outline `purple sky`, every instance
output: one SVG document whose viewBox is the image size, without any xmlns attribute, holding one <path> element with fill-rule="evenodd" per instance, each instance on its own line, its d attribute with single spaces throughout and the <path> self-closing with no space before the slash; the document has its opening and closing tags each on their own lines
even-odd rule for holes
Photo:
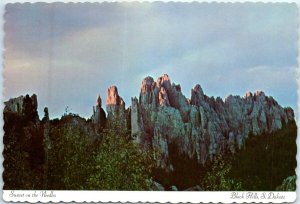
<svg viewBox="0 0 300 204">
<path fill-rule="evenodd" d="M 68 105 L 71 111 L 85 117 L 90 117 L 98 92 L 105 103 L 107 87 L 116 85 L 128 108 L 131 96 L 138 96 L 142 79 L 149 75 L 155 79 L 166 72 L 174 83 L 180 83 L 185 96 L 190 98 L 190 89 L 199 82 L 207 95 L 225 97 L 230 94 L 243 95 L 248 91 L 263 90 L 267 95 L 271 95 L 283 106 L 290 106 L 296 110 L 297 98 L 296 69 L 297 65 L 297 9 L 296 4 L 281 3 L 277 4 L 251 3 L 238 4 L 194 3 L 115 3 L 89 4 L 39 3 L 35 4 L 8 4 L 6 8 L 5 21 L 5 37 L 4 100 L 29 93 L 37 93 L 41 118 L 45 106 L 49 107 L 50 117 L 60 117 Z"/>
</svg>

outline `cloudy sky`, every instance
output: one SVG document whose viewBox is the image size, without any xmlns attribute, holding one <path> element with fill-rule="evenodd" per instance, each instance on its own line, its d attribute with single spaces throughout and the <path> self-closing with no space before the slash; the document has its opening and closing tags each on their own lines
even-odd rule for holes
<svg viewBox="0 0 300 204">
<path fill-rule="evenodd" d="M 40 117 L 43 116 L 43 107 L 49 107 L 50 117 L 59 117 L 65 112 L 65 107 L 69 106 L 72 112 L 88 117 L 92 114 L 92 107 L 95 103 L 96 95 L 100 94 L 104 105 L 108 86 L 117 85 L 120 94 L 124 99 L 128 108 L 131 96 L 138 96 L 142 79 L 149 75 L 155 78 L 167 72 L 173 82 L 180 83 L 185 96 L 190 98 L 190 89 L 199 82 L 207 95 L 225 97 L 230 94 L 243 96 L 248 91 L 262 90 L 268 95 L 272 95 L 282 106 L 290 106 L 296 109 L 297 97 L 296 69 L 297 65 L 297 8 L 295 4 L 282 3 L 278 4 L 248 3 L 244 4 L 172 3 L 135 3 L 69 4 L 57 3 L 51 4 L 39 3 L 37 4 L 7 4 L 5 16 L 5 31 L 4 100 L 26 94 L 36 93 L 38 97 Z"/>
</svg>

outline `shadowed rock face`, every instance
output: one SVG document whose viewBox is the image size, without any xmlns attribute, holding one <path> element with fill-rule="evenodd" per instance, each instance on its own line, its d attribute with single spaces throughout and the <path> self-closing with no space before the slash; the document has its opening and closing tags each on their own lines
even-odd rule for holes
<svg viewBox="0 0 300 204">
<path fill-rule="evenodd" d="M 265 132 L 269 133 L 282 128 L 282 125 L 290 120 L 294 120 L 294 114 L 292 108 L 282 108 L 272 97 L 268 97 L 261 91 L 257 91 L 253 94 L 248 91 L 244 97 L 230 95 L 223 101 L 220 97 L 216 98 L 206 96 L 203 91 L 200 85 L 197 84 L 191 91 L 191 100 L 187 99 L 181 92 L 180 85 L 171 84 L 169 76 L 165 74 L 154 81 L 152 77 L 146 77 L 142 82 L 139 100 L 132 99 L 131 125 L 132 129 L 132 134 L 136 139 L 140 143 L 144 146 L 150 146 L 159 150 L 161 154 L 161 166 L 167 168 L 172 168 L 169 159 L 169 147 L 171 143 L 177 145 L 180 152 L 185 154 L 192 158 L 197 158 L 198 162 L 204 164 L 208 159 L 212 159 L 217 154 L 221 154 L 227 151 L 235 152 L 237 148 L 242 148 L 245 139 L 251 134 L 257 135 Z"/>
<path fill-rule="evenodd" d="M 192 89 L 191 90 L 191 104 L 196 106 L 200 106 L 200 101 L 203 100 L 204 100 L 204 94 L 202 89 L 200 85 L 198 84 Z"/>
<path fill-rule="evenodd" d="M 93 114 L 91 118 L 92 123 L 95 125 L 95 129 L 97 133 L 99 133 L 105 128 L 106 122 L 106 115 L 104 111 L 101 106 L 102 106 L 101 98 L 99 94 L 96 99 L 96 104 L 97 105 L 93 106 Z"/>
<path fill-rule="evenodd" d="M 4 131 L 3 142 L 5 146 L 3 154 L 5 160 L 4 165 L 5 172 L 3 173 L 4 185 L 5 190 L 9 186 L 15 189 L 22 189 L 18 187 L 28 188 L 26 185 L 26 179 L 21 178 L 22 173 L 17 169 L 15 169 L 15 161 L 20 165 L 26 165 L 30 167 L 28 170 L 30 175 L 35 175 L 35 179 L 42 180 L 42 175 L 41 171 L 43 168 L 44 157 L 43 144 L 42 145 L 43 137 L 41 129 L 42 126 L 37 111 L 37 98 L 35 94 L 31 96 L 27 95 L 11 99 L 5 103 L 5 107 L 3 113 L 4 125 L 3 127 Z M 39 181 L 37 189 L 42 187 L 42 185 Z"/>
<path fill-rule="evenodd" d="M 10 99 L 9 101 L 5 102 L 4 113 L 13 113 L 21 116 L 25 116 L 28 121 L 36 122 L 40 119 L 39 118 L 37 110 L 38 104 L 37 100 L 37 96 L 34 94 L 31 96 L 28 95 L 24 96 L 20 96 L 16 98 Z"/>
</svg>

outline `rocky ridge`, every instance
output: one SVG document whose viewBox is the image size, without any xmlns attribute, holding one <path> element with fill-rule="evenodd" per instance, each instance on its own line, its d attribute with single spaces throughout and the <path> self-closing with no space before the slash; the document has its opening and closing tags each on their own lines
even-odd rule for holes
<svg viewBox="0 0 300 204">
<path fill-rule="evenodd" d="M 290 108 L 282 108 L 272 96 L 267 96 L 261 91 L 256 91 L 255 93 L 247 92 L 244 97 L 229 95 L 224 101 L 219 97 L 215 98 L 206 96 L 198 83 L 191 91 L 191 99 L 187 98 L 182 94 L 180 85 L 172 84 L 168 75 L 165 74 L 156 80 L 149 76 L 143 79 L 140 89 L 140 96 L 131 98 L 131 106 L 126 110 L 125 103 L 119 94 L 116 86 L 109 87 L 107 91 L 106 107 L 107 117 L 103 109 L 100 95 L 96 99 L 96 104 L 93 108 L 93 114 L 90 120 L 86 121 L 78 116 L 67 116 L 61 119 L 59 123 L 80 124 L 85 131 L 93 131 L 98 135 L 105 128 L 114 128 L 119 127 L 130 130 L 132 138 L 143 148 L 153 149 L 158 155 L 160 166 L 168 171 L 172 171 L 173 167 L 170 157 L 172 153 L 170 147 L 176 145 L 178 153 L 186 155 L 190 158 L 194 158 L 200 163 L 204 165 L 207 161 L 212 160 L 216 155 L 228 152 L 235 153 L 237 149 L 242 148 L 246 138 L 250 135 L 258 135 L 264 133 L 269 133 L 281 129 L 283 125 L 294 119 L 294 111 Z M 23 120 L 28 120 L 38 128 L 34 129 L 40 129 L 40 123 L 46 127 L 46 122 L 49 120 L 48 109 L 45 109 L 45 120 L 39 121 L 37 110 L 37 99 L 36 95 L 28 96 L 15 98 L 5 102 L 4 117 L 6 123 L 12 124 L 13 117 L 11 115 L 17 114 Z M 52 125 L 47 127 L 53 127 L 55 123 L 51 122 Z"/>
<path fill-rule="evenodd" d="M 290 108 L 284 108 L 279 105 L 276 100 L 271 97 L 266 96 L 264 92 L 260 91 L 256 91 L 255 93 L 247 92 L 244 97 L 229 95 L 224 101 L 219 97 L 215 98 L 206 96 L 198 83 L 191 91 L 191 99 L 186 98 L 182 93 L 180 85 L 172 84 L 168 75 L 165 74 L 156 80 L 149 76 L 142 81 L 139 99 L 132 97 L 131 114 L 131 133 L 133 138 L 144 147 L 156 149 L 160 153 L 161 167 L 172 170 L 172 165 L 169 160 L 169 148 L 170 144 L 174 144 L 178 146 L 179 153 L 187 155 L 191 158 L 196 158 L 199 163 L 205 164 L 208 160 L 212 160 L 215 155 L 224 153 L 228 151 L 234 154 L 237 148 L 242 148 L 244 141 L 250 134 L 257 135 L 264 133 L 269 133 L 281 129 L 284 124 L 291 120 L 294 120 L 294 111 Z"/>
</svg>

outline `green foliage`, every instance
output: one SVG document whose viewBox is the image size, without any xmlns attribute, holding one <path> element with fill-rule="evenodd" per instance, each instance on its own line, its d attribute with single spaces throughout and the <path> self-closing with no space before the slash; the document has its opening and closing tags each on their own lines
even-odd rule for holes
<svg viewBox="0 0 300 204">
<path fill-rule="evenodd" d="M 275 189 L 278 191 L 296 191 L 296 184 L 297 176 L 295 175 L 291 176 L 290 176 L 283 180 L 282 184 Z"/>
<path fill-rule="evenodd" d="M 179 152 L 176 142 L 169 144 L 170 158 L 171 162 L 174 167 L 174 171 L 166 172 L 161 169 L 156 169 L 154 172 L 154 178 L 165 186 L 168 191 L 171 185 L 176 185 L 179 190 L 184 190 L 188 188 L 193 187 L 198 185 L 204 190 L 216 191 L 227 190 L 242 190 L 242 183 L 238 179 L 234 179 L 230 176 L 230 172 L 232 168 L 229 157 L 225 157 L 218 156 L 213 162 L 207 161 L 205 165 L 199 164 L 196 158 L 190 158 L 189 156 Z"/>
<path fill-rule="evenodd" d="M 96 141 L 89 141 L 89 137 L 85 136 L 86 132 L 82 130 L 79 126 L 60 126 L 51 131 L 51 135 L 52 145 L 49 151 L 49 165 L 48 180 L 49 182 L 48 189 L 57 189 L 78 190 L 82 189 L 97 190 L 146 190 L 150 188 L 151 172 L 154 163 L 151 153 L 144 151 L 134 143 L 128 139 L 127 131 L 118 129 L 116 130 L 112 129 L 103 131 L 100 136 Z"/>
<path fill-rule="evenodd" d="M 6 161 L 5 159 L 4 166 L 5 170 L 3 174 L 4 184 L 4 188 L 5 190 L 12 189 L 24 189 L 29 190 L 34 188 L 34 182 L 32 181 L 33 177 L 28 173 L 32 171 L 31 170 L 27 160 L 28 156 L 29 155 L 25 152 L 21 151 L 16 151 L 15 154 L 7 154 L 6 157 Z M 8 155 L 10 159 L 7 159 Z"/>
<path fill-rule="evenodd" d="M 114 190 L 146 190 L 150 188 L 151 172 L 154 162 L 150 153 L 142 150 L 137 145 L 130 141 L 126 140 L 126 134 L 116 134 L 115 130 L 108 130 L 102 134 L 102 140 L 99 147 L 95 153 L 95 164 L 93 170 L 93 172 L 88 179 L 88 188 L 91 189 Z"/>
<path fill-rule="evenodd" d="M 290 175 L 294 175 L 296 166 L 296 156 L 297 148 L 296 144 L 297 128 L 294 121 L 285 125 L 282 129 L 270 134 L 266 133 L 258 136 L 250 136 L 247 140 L 244 148 L 236 153 L 232 165 L 232 170 L 230 174 L 233 178 L 240 179 L 243 183 L 243 187 L 246 190 L 251 190 L 272 191 L 283 182 L 282 181 Z"/>
<path fill-rule="evenodd" d="M 89 148 L 89 144 L 87 138 L 78 126 L 72 126 L 64 125 L 53 129 L 50 134 L 51 142 L 49 152 L 49 160 L 48 181 L 47 189 L 55 189 L 59 190 L 62 189 L 75 190 L 84 189 L 85 185 L 87 185 L 86 180 L 88 174 L 90 170 L 92 162 L 91 152 Z"/>
<path fill-rule="evenodd" d="M 174 171 L 169 172 L 159 169 L 154 170 L 154 178 L 168 189 L 171 185 L 175 185 L 181 190 L 198 185 L 204 190 L 220 191 L 223 190 L 251 190 L 274 191 L 282 182 L 286 178 L 290 175 L 295 174 L 296 162 L 296 156 L 297 148 L 296 144 L 297 128 L 295 122 L 292 121 L 284 125 L 282 129 L 272 133 L 266 133 L 256 136 L 252 135 L 246 140 L 245 145 L 242 149 L 237 151 L 234 155 L 225 152 L 222 156 L 211 162 L 206 162 L 204 166 L 197 164 L 196 159 L 187 156 L 179 153 L 177 145 L 169 144 L 170 158 L 171 162 L 174 167 Z M 290 184 L 278 189 L 293 189 L 293 184 L 291 181 Z"/>
<path fill-rule="evenodd" d="M 43 165 L 42 167 L 44 153 L 43 153 L 41 143 L 41 134 L 40 130 L 38 126 L 34 126 L 33 122 L 27 120 L 27 115 L 22 116 L 18 114 L 9 112 L 4 112 L 4 131 L 5 133 L 3 138 L 4 148 L 3 152 L 4 160 L 3 164 L 4 168 L 3 176 L 4 184 L 4 189 L 22 189 L 26 190 L 39 189 L 42 187 L 42 183 Z"/>
<path fill-rule="evenodd" d="M 242 183 L 239 181 L 235 179 L 230 178 L 229 174 L 232 169 L 232 167 L 230 163 L 225 161 L 221 156 L 218 156 L 213 162 L 210 171 L 208 171 L 204 178 L 203 184 L 202 184 L 205 190 L 214 191 L 236 191 L 243 190 L 242 187 Z"/>
<path fill-rule="evenodd" d="M 166 172 L 164 169 L 156 168 L 153 174 L 155 180 L 162 184 L 167 190 L 171 190 L 171 186 L 174 185 L 180 190 L 186 189 L 190 187 L 198 185 L 204 176 L 206 168 L 197 162 L 196 158 L 190 158 L 188 155 L 181 153 L 178 147 L 178 141 L 174 140 L 173 142 L 169 143 L 168 148 L 169 149 L 170 161 L 174 169 L 173 171 Z"/>
</svg>

